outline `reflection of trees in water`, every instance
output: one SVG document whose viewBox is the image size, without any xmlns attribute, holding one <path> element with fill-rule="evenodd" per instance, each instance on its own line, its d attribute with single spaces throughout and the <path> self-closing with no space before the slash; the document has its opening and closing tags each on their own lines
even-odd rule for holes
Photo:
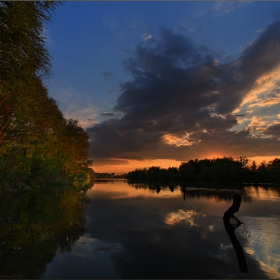
<svg viewBox="0 0 280 280">
<path fill-rule="evenodd" d="M 84 214 L 85 208 L 85 201 L 88 201 L 85 191 L 72 190 L 68 189 L 57 192 L 51 191 L 44 193 L 40 192 L 36 193 L 28 193 L 19 198 L 1 198 L 0 223 L 0 274 L 6 278 L 38 278 L 42 276 L 45 271 L 47 263 L 49 263 L 58 252 L 70 252 L 77 239 L 85 233 L 85 218 Z"/>
<path fill-rule="evenodd" d="M 229 184 L 210 185 L 197 184 L 175 183 L 158 183 L 153 182 L 141 183 L 135 183 L 128 181 L 129 185 L 136 189 L 148 189 L 158 193 L 162 190 L 173 192 L 180 189 L 184 200 L 188 199 L 203 198 L 203 197 L 210 198 L 214 198 L 217 202 L 222 201 L 231 201 L 233 194 L 237 193 L 242 195 L 244 202 L 250 202 L 254 200 L 254 195 L 251 190 L 254 189 L 256 193 L 259 187 L 267 191 L 274 190 L 280 197 L 280 190 L 277 186 L 269 185 L 251 185 L 235 184 L 227 185 Z M 250 188 L 247 187 L 250 186 Z"/>
<path fill-rule="evenodd" d="M 280 196 L 280 186 L 268 184 L 263 184 L 262 183 L 261 188 L 247 184 L 244 188 L 246 192 L 246 193 L 249 197 L 249 199 L 254 199 L 257 197 L 263 197 L 263 195 L 267 197 L 267 198 L 278 197 Z M 244 201 L 246 201 L 247 197 L 244 197 Z"/>
</svg>

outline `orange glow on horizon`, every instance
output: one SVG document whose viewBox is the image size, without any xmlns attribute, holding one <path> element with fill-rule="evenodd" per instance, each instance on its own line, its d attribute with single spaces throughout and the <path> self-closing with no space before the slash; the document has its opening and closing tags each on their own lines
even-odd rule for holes
<svg viewBox="0 0 280 280">
<path fill-rule="evenodd" d="M 267 163 L 275 159 L 276 158 L 280 159 L 280 155 L 277 155 L 273 156 L 262 156 L 248 157 L 250 160 L 255 161 L 256 161 L 257 164 L 259 164 L 264 161 Z"/>
<path fill-rule="evenodd" d="M 161 168 L 178 167 L 179 167 L 182 161 L 169 159 L 147 159 L 142 161 L 138 160 L 125 160 L 123 164 L 117 164 L 113 162 L 103 163 L 98 164 L 98 162 L 95 163 L 91 166 L 94 171 L 98 173 L 111 173 L 122 174 L 137 169 L 148 168 L 152 166 L 156 166 Z"/>
<path fill-rule="evenodd" d="M 187 158 L 184 160 L 162 159 L 157 159 L 135 160 L 129 160 L 109 159 L 107 163 L 103 161 L 99 163 L 95 161 L 91 167 L 95 172 L 100 173 L 110 173 L 121 174 L 129 172 L 138 169 L 148 168 L 152 166 L 156 166 L 162 168 L 176 167 L 178 168 L 182 162 L 190 160 L 190 159 L 195 160 L 195 158 Z M 274 156 L 262 156 L 248 157 L 248 159 L 256 161 L 256 164 L 259 164 L 264 161 L 267 163 L 275 159 L 276 158 L 280 158 L 280 155 L 276 155 Z M 202 157 L 198 158 L 198 160 L 206 159 L 223 158 L 224 155 L 217 153 L 212 153 Z M 237 157 L 231 156 L 235 159 Z"/>
</svg>

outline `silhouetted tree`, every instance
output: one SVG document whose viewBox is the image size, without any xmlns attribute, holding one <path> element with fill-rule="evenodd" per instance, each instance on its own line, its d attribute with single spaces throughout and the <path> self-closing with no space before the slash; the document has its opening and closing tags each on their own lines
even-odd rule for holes
<svg viewBox="0 0 280 280">
<path fill-rule="evenodd" d="M 261 162 L 257 169 L 257 171 L 262 172 L 267 172 L 267 167 L 268 167 L 266 162 L 264 161 L 262 162 Z"/>
<path fill-rule="evenodd" d="M 180 166 L 179 167 L 179 173 L 182 178 L 187 178 L 191 176 L 191 175 L 195 173 L 196 167 L 195 162 L 192 160 L 187 161 L 189 162 L 182 162 Z"/>
<path fill-rule="evenodd" d="M 252 172 L 256 172 L 257 170 L 257 166 L 256 161 L 252 161 L 251 165 L 250 166 L 250 171 Z"/>
<path fill-rule="evenodd" d="M 269 162 L 267 166 L 268 169 L 272 171 L 280 171 L 280 159 L 276 158 L 274 160 Z"/>
</svg>

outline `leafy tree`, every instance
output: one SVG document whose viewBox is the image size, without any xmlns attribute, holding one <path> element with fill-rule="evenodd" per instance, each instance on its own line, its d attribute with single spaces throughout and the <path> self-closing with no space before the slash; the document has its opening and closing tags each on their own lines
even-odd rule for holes
<svg viewBox="0 0 280 280">
<path fill-rule="evenodd" d="M 28 90 L 32 84 L 32 80 L 35 76 L 40 78 L 49 76 L 51 67 L 50 56 L 44 45 L 45 38 L 43 34 L 44 23 L 51 19 L 51 14 L 57 4 L 56 2 L 50 2 L 6 1 L 1 1 L 0 4 L 0 92 L 0 143 L 3 141 L 4 133 L 14 119 L 17 119 L 21 116 L 15 116 L 17 110 L 19 110 L 18 103 L 22 104 L 22 110 L 28 105 L 34 91 Z"/>
<path fill-rule="evenodd" d="M 70 177 L 78 173 L 88 173 L 90 162 L 87 161 L 87 151 L 89 143 L 89 136 L 76 120 L 66 120 L 59 109 L 55 100 L 48 95 L 48 91 L 42 80 L 51 76 L 51 69 L 50 56 L 44 45 L 45 40 L 44 33 L 44 23 L 49 21 L 57 3 L 48 1 L 32 2 L 25 1 L 23 2 L 0 2 L 0 127 L 0 180 L 1 186 L 41 186 L 51 183 L 63 176 Z"/>
<path fill-rule="evenodd" d="M 267 163 L 264 161 L 260 163 L 257 169 L 257 171 L 262 172 L 267 172 Z"/>
<path fill-rule="evenodd" d="M 89 145 L 89 136 L 87 132 L 78 124 L 78 120 L 70 119 L 66 121 L 64 130 L 62 130 L 59 136 L 59 154 L 61 154 L 61 158 L 63 158 L 62 167 L 64 171 L 64 174 L 72 174 L 77 171 L 81 171 L 81 165 L 86 159 L 88 154 L 87 153 Z"/>
<path fill-rule="evenodd" d="M 250 167 L 250 171 L 252 172 L 256 172 L 257 168 L 257 166 L 256 161 L 252 161 Z"/>
<path fill-rule="evenodd" d="M 268 165 L 268 169 L 272 171 L 280 171 L 280 159 L 276 158 L 274 160 L 269 162 Z"/>
<path fill-rule="evenodd" d="M 250 169 L 251 160 L 249 159 L 245 156 L 241 156 L 235 160 L 241 164 L 241 167 L 244 172 L 245 171 L 249 171 Z"/>
</svg>

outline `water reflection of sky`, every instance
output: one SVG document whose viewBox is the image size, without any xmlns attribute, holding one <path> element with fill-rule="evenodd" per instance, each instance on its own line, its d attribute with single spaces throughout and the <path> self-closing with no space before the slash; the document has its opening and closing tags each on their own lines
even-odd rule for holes
<svg viewBox="0 0 280 280">
<path fill-rule="evenodd" d="M 43 278 L 56 278 L 60 279 L 79 278 L 120 278 L 118 274 L 114 268 L 113 262 L 110 256 L 112 253 L 116 253 L 122 250 L 121 244 L 117 243 L 107 243 L 103 241 L 96 238 L 92 238 L 87 234 L 79 239 L 73 249 L 71 253 L 60 254 L 56 256 L 52 262 L 48 264 L 46 272 Z"/>
<path fill-rule="evenodd" d="M 280 224 L 279 193 L 271 190 L 267 191 L 263 188 L 246 187 L 247 202 L 243 202 L 236 216 L 246 224 L 236 231 L 236 235 L 243 248 L 250 273 L 245 274 L 239 271 L 237 259 L 229 238 L 225 231 L 222 219 L 223 214 L 231 204 L 230 197 L 237 191 L 228 190 L 224 191 L 220 190 L 218 196 L 208 190 L 199 190 L 199 198 L 191 195 L 183 199 L 182 190 L 178 187 L 171 192 L 169 188 L 163 188 L 157 193 L 156 189 L 142 188 L 136 188 L 123 181 L 116 181 L 112 183 L 95 183 L 94 187 L 87 193 L 92 202 L 87 209 L 86 235 L 80 238 L 71 253 L 61 254 L 55 257 L 54 261 L 48 265 L 44 278 L 279 278 L 280 262 L 278 235 L 280 231 Z"/>
</svg>

